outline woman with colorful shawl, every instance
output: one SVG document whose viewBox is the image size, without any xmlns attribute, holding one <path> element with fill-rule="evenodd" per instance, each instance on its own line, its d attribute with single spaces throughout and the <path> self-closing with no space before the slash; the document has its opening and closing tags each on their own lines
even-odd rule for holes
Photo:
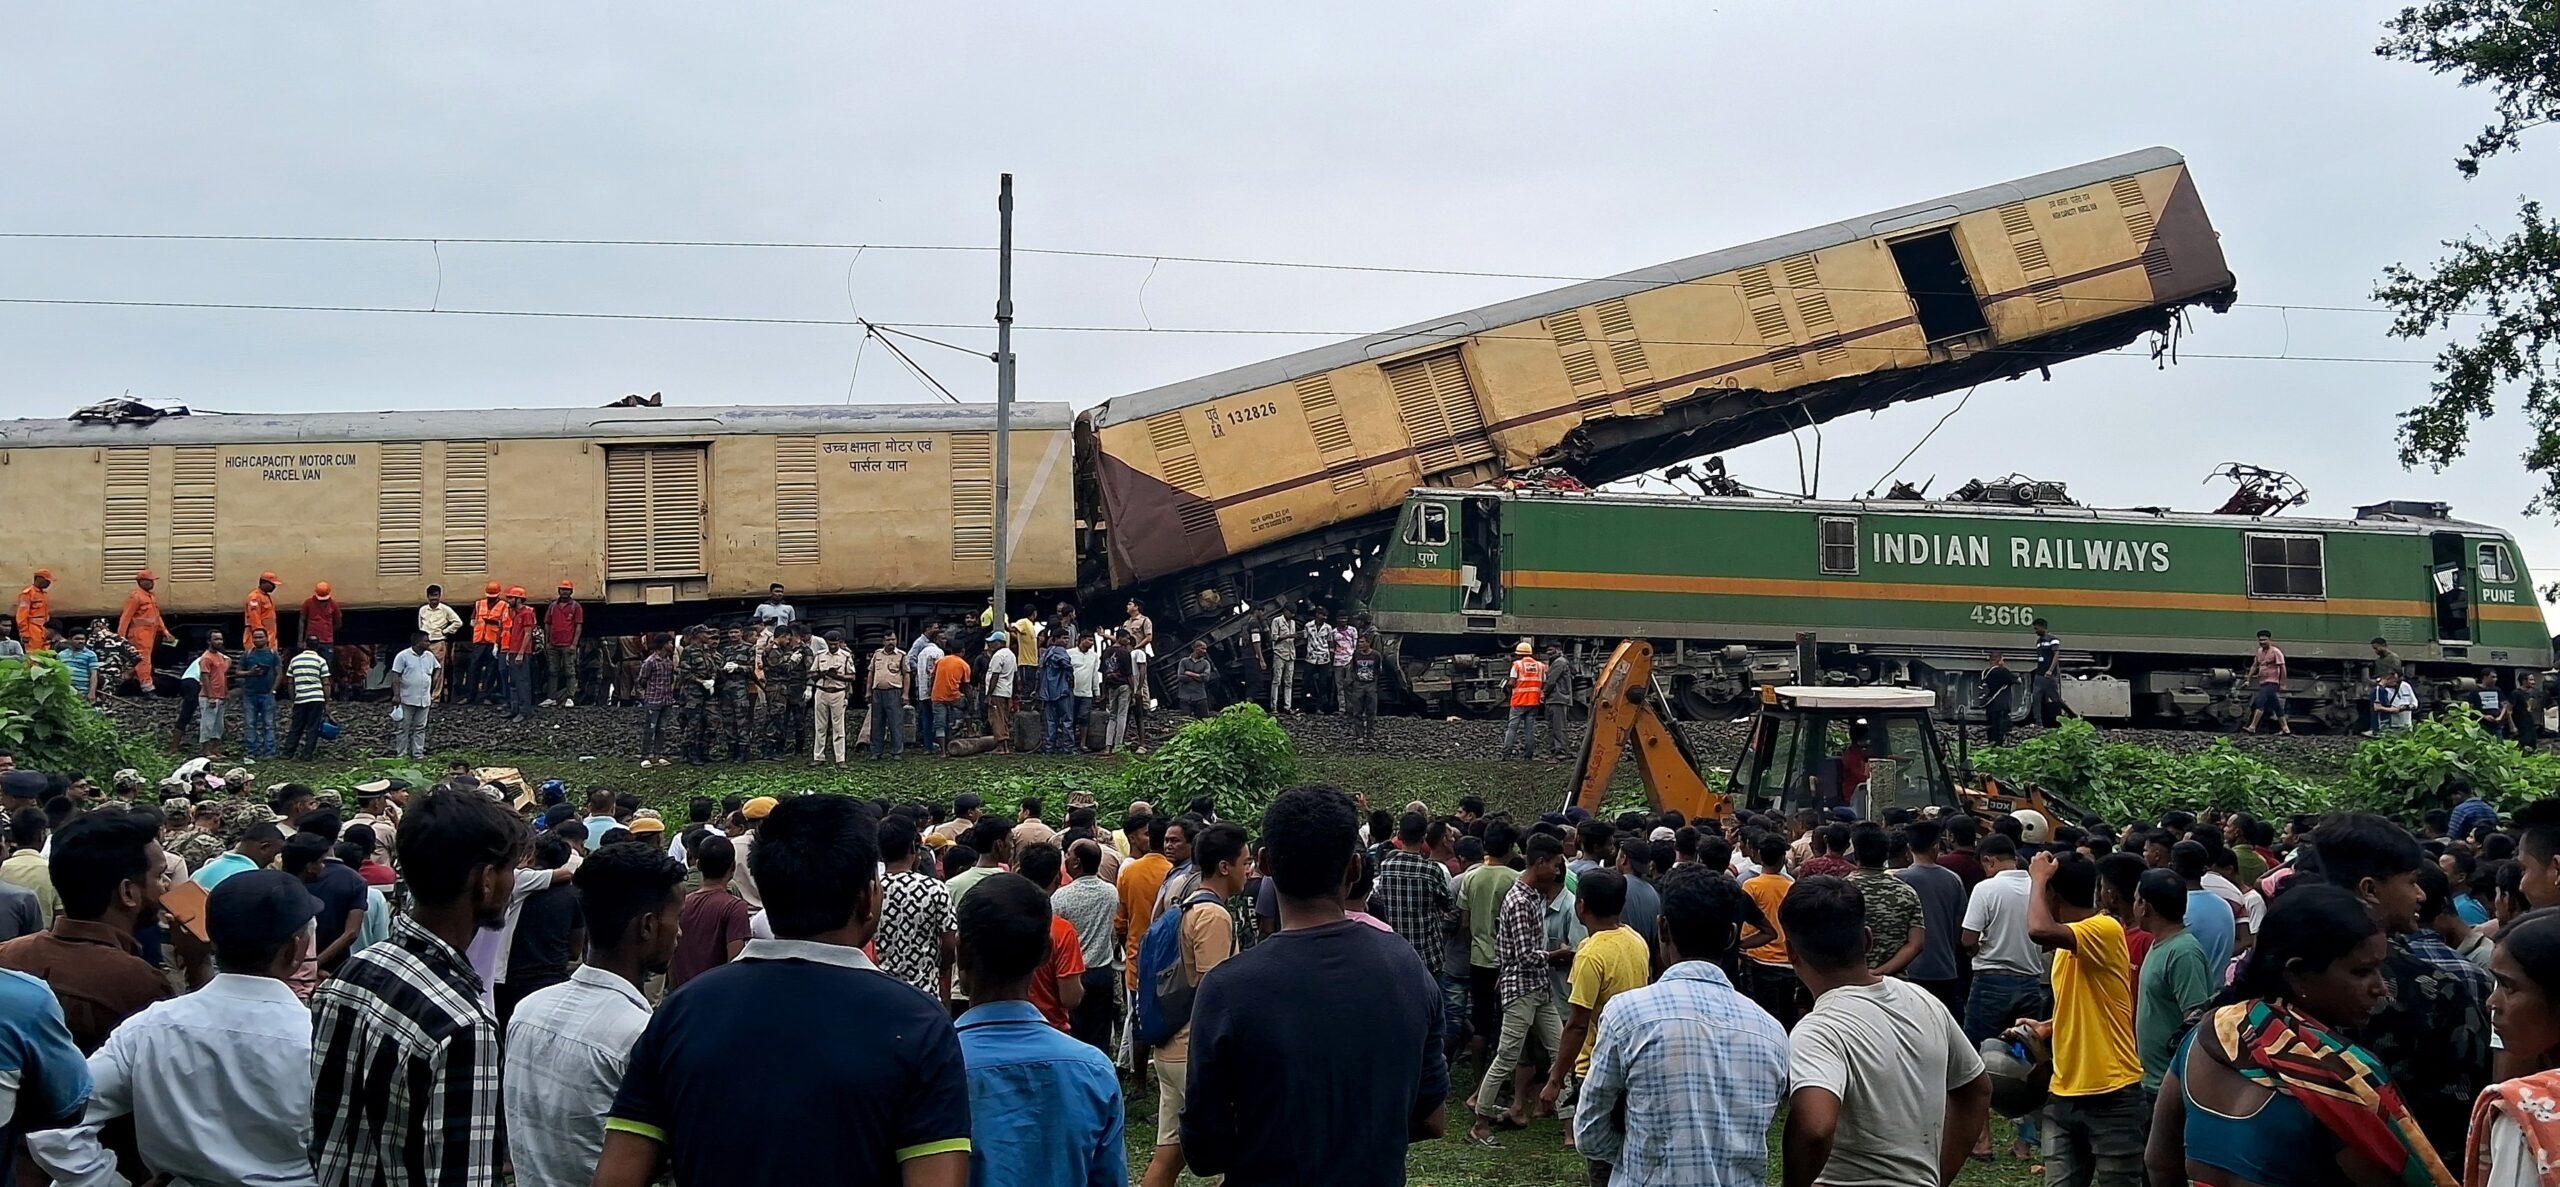
<svg viewBox="0 0 2560 1187">
<path fill-rule="evenodd" d="M 2153 1184 L 2184 1182 L 2211 1187 L 2453 1187 L 2455 1180 L 2429 1146 L 2379 1061 L 2341 1033 L 2366 1021 L 2387 991 L 2380 972 L 2388 944 L 2369 910 L 2354 894 L 2325 884 L 2297 883 L 2276 898 L 2238 979 L 2208 1003 L 2178 1049 L 2157 1098 L 2146 1156 Z"/>
<path fill-rule="evenodd" d="M 2504 1048 L 2501 1069 L 2515 1075 L 2484 1090 L 2473 1111 L 2464 1174 L 2465 1187 L 2526 1187 L 2560 1180 L 2560 1004 L 2560 908 L 2532 911 L 2515 917 L 2503 929 L 2489 966 L 2496 983 L 2489 1007 Z"/>
</svg>

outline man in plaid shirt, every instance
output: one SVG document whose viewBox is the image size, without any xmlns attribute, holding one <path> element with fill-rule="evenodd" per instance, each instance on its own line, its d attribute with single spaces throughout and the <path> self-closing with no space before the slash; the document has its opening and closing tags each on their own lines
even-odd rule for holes
<svg viewBox="0 0 2560 1187">
<path fill-rule="evenodd" d="M 393 923 L 388 938 L 347 959 L 337 976 L 313 991 L 313 1166 L 321 1187 L 499 1187 L 507 1158 L 501 1107 L 502 1053 L 499 1028 L 464 952 L 475 935 L 502 922 L 530 836 L 524 821 L 476 792 L 438 788 L 409 809 L 401 826 L 401 857 L 414 905 Z"/>
<path fill-rule="evenodd" d="M 1445 973 L 1445 927 L 1458 911 L 1450 874 L 1424 851 L 1430 820 L 1421 812 L 1406 812 L 1399 822 L 1395 845 L 1390 847 L 1378 864 L 1369 905 L 1370 913 L 1387 924 L 1417 951 L 1437 986 Z"/>
<path fill-rule="evenodd" d="M 1489 1149 L 1499 1145 L 1492 1135 L 1498 1119 L 1503 1128 L 1525 1128 L 1529 1105 L 1536 1097 L 1520 1064 L 1524 1046 L 1533 1032 L 1544 1051 L 1558 1051 L 1562 1019 L 1552 991 L 1551 967 L 1571 956 L 1570 947 L 1549 951 L 1544 941 L 1547 904 L 1561 891 L 1565 863 L 1560 840 L 1540 833 L 1522 845 L 1527 865 L 1503 900 L 1496 923 L 1496 966 L 1503 1017 L 1499 1042 L 1472 1102 L 1476 1117 L 1466 1140 Z M 1511 1086 L 1511 1105 L 1507 1111 L 1498 1104 L 1505 1082 L 1513 1080 L 1515 1071 L 1523 1074 Z M 1554 1074 L 1564 1074 L 1569 1064 L 1558 1058 Z"/>
<path fill-rule="evenodd" d="M 1641 1187 L 1760 1187 L 1767 1175 L 1767 1131 L 1789 1083 L 1788 1040 L 1783 1027 L 1735 988 L 1714 959 L 1734 946 L 1751 903 L 1739 886 L 1701 865 L 1680 865 L 1661 878 L 1660 950 L 1668 967 L 1654 985 L 1617 994 L 1600 1017 L 1574 1126 L 1575 1147 L 1596 1168 L 1608 1168 L 1592 1180 Z"/>
</svg>

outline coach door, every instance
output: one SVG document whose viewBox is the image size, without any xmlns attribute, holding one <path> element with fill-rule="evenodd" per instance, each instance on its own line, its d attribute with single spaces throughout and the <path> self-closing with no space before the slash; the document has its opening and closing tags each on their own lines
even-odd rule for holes
<svg viewBox="0 0 2560 1187">
<path fill-rule="evenodd" d="M 707 500 L 707 445 L 684 445 L 610 446 L 605 449 L 605 574 L 613 600 L 635 600 L 658 604 L 673 601 L 681 589 L 697 597 L 706 571 L 704 526 Z"/>
<path fill-rule="evenodd" d="M 1473 497 L 1463 500 L 1460 529 L 1460 581 L 1463 593 L 1462 607 L 1470 629 L 1492 630 L 1502 609 L 1504 577 L 1502 568 L 1501 499 L 1486 497 Z"/>
<path fill-rule="evenodd" d="M 2471 612 L 2465 537 L 2455 532 L 2431 533 L 2431 585 L 2435 609 L 2436 634 L 2439 644 L 2468 645 L 2472 640 Z"/>
</svg>

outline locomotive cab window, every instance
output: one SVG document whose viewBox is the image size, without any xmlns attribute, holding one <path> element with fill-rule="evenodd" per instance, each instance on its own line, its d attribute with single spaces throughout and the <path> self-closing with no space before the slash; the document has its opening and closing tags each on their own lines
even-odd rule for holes
<svg viewBox="0 0 2560 1187">
<path fill-rule="evenodd" d="M 1820 543 L 1820 573 L 1831 575 L 1855 575 L 1858 571 L 1859 559 L 1857 519 L 1844 517 L 1822 517 L 1819 521 Z"/>
<path fill-rule="evenodd" d="M 2325 599 L 2324 539 L 2316 535 L 2249 534 L 2246 539 L 2248 597 Z"/>
<path fill-rule="evenodd" d="M 2485 584 L 2512 584 L 2516 579 L 2515 569 L 2509 551 L 2505 545 L 2497 543 L 2480 543 L 2477 547 L 2477 571 L 2479 580 Z"/>
<path fill-rule="evenodd" d="M 1416 504 L 1414 515 L 1408 521 L 1403 539 L 1405 543 L 1431 547 L 1445 546 L 1449 539 L 1447 505 L 1434 502 Z"/>
</svg>

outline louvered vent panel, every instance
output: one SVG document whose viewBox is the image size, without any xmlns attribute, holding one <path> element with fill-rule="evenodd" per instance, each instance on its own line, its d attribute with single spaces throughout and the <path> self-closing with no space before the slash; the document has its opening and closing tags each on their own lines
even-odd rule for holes
<svg viewBox="0 0 2560 1187">
<path fill-rule="evenodd" d="M 2053 270 L 2049 256 L 2036 231 L 2032 216 L 2025 204 L 2011 204 L 2000 209 L 2002 224 L 2017 263 L 2026 280 L 2029 293 L 2040 308 L 2062 301 L 2061 283 Z"/>
<path fill-rule="evenodd" d="M 2111 190 L 2119 205 L 2129 233 L 2137 246 L 2143 245 L 2151 238 L 2156 228 L 2156 218 L 2148 208 L 2147 199 L 2139 181 L 2133 177 L 2115 179 L 2111 184 Z"/>
<path fill-rule="evenodd" d="M 1774 296 L 1775 287 L 1768 269 L 1764 266 L 1746 269 L 1739 274 L 1740 290 L 1746 302 L 1765 300 Z"/>
<path fill-rule="evenodd" d="M 169 532 L 170 558 L 168 581 L 206 584 L 215 580 L 214 543 L 217 531 L 217 500 L 218 450 L 211 446 L 181 446 L 173 449 L 171 500 Z"/>
<path fill-rule="evenodd" d="M 1635 333 L 1635 325 L 1630 308 L 1624 300 L 1613 300 L 1602 303 L 1596 310 L 1603 335 L 1615 339 L 1631 336 Z"/>
<path fill-rule="evenodd" d="M 1167 412 L 1148 419 L 1147 430 L 1163 479 L 1187 497 L 1177 502 L 1177 518 L 1186 536 L 1213 531 L 1217 525 L 1215 508 L 1207 502 L 1207 483 L 1192 443 L 1188 423 L 1182 412 Z"/>
<path fill-rule="evenodd" d="M 1401 422 L 1425 473 L 1448 468 L 1455 464 L 1455 454 L 1449 445 L 1449 430 L 1436 398 L 1429 370 L 1424 360 L 1410 360 L 1383 369 L 1395 398 Z"/>
<path fill-rule="evenodd" d="M 1809 255 L 1787 261 L 1786 269 L 1791 283 L 1796 285 L 1795 306 L 1810 350 L 1818 363 L 1832 367 L 1845 361 L 1849 352 L 1838 330 L 1835 313 L 1826 289 L 1822 288 L 1815 258 Z"/>
<path fill-rule="evenodd" d="M 1741 289 L 1749 315 L 1764 346 L 1776 353 L 1770 365 L 1774 374 L 1784 376 L 1801 372 L 1803 363 L 1794 347 L 1797 341 L 1793 326 L 1789 322 L 1784 301 L 1767 267 L 1747 269 L 1741 275 Z M 1811 260 L 1805 256 L 1785 261 L 1790 270 L 1801 260 L 1810 271 Z"/>
<path fill-rule="evenodd" d="M 110 587 L 128 580 L 138 571 L 148 567 L 151 530 L 150 501 L 152 458 L 148 447 L 108 449 L 105 461 L 105 492 L 102 513 L 101 555 L 102 573 Z"/>
<path fill-rule="evenodd" d="M 818 443 L 815 437 L 784 437 L 776 439 L 775 538 L 776 563 L 784 565 L 814 565 L 820 562 L 820 507 L 818 477 Z"/>
<path fill-rule="evenodd" d="M 980 432 L 954 434 L 951 440 L 952 530 L 954 560 L 966 561 L 992 560 L 994 553 L 994 474 L 992 434 Z"/>
<path fill-rule="evenodd" d="M 651 561 L 654 576 L 694 576 L 705 572 L 703 533 L 707 469 L 705 452 L 700 446 L 650 449 Z"/>
<path fill-rule="evenodd" d="M 1428 361 L 1434 388 L 1451 435 L 1451 447 L 1460 463 L 1490 459 L 1494 452 L 1487 430 L 1482 409 L 1458 352 L 1452 350 L 1431 357 Z"/>
<path fill-rule="evenodd" d="M 2141 258 L 2142 265 L 2149 278 L 2156 282 L 2165 278 L 2174 272 L 2174 266 L 2171 255 L 2166 247 L 2156 246 L 2144 252 Z"/>
<path fill-rule="evenodd" d="M 379 578 L 412 577 L 423 575 L 422 538 L 424 499 L 424 448 L 421 443 L 392 443 L 382 445 L 378 479 L 376 573 Z"/>
<path fill-rule="evenodd" d="M 1800 296 L 1804 291 L 1818 288 L 1820 283 L 1815 259 L 1809 254 L 1786 259 L 1781 266 L 1787 283 Z"/>
<path fill-rule="evenodd" d="M 1559 357 L 1569 383 L 1578 394 L 1577 406 L 1586 412 L 1608 404 L 1605 375 L 1590 341 L 1581 311 L 1573 310 L 1550 316 L 1543 323 L 1559 351 Z"/>
<path fill-rule="evenodd" d="M 1319 373 L 1301 378 L 1294 384 L 1314 442 L 1324 463 L 1333 490 L 1339 492 L 1367 485 L 1368 479 L 1328 375 Z"/>
<path fill-rule="evenodd" d="M 443 571 L 450 578 L 484 578 L 489 571 L 488 532 L 490 512 L 489 477 L 489 444 L 485 441 L 453 441 L 445 445 L 445 488 L 443 502 Z"/>
</svg>

